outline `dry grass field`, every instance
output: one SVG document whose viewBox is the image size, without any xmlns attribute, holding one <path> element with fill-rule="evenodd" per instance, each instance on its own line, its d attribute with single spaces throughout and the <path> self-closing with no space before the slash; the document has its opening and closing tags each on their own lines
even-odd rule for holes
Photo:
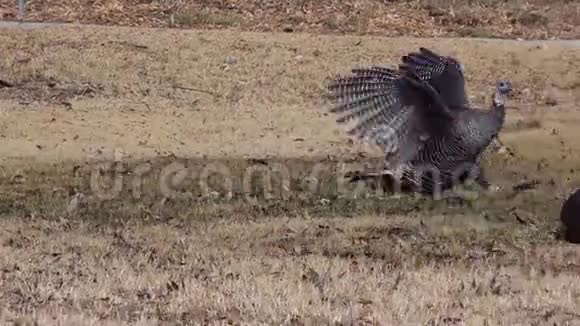
<svg viewBox="0 0 580 326">
<path fill-rule="evenodd" d="M 0 319 L 6 325 L 279 325 L 580 325 L 580 248 L 557 239 L 558 215 L 562 199 L 580 183 L 580 136 L 578 112 L 580 97 L 580 49 L 456 39 L 416 39 L 299 34 L 100 27 L 79 27 L 30 30 L 3 30 L 0 34 L 0 78 L 13 86 L 0 88 Z M 354 197 L 353 185 L 340 185 L 338 176 L 349 170 L 380 162 L 380 151 L 352 142 L 323 109 L 321 97 L 326 80 L 359 64 L 395 64 L 402 55 L 423 45 L 459 57 L 465 66 L 471 101 L 486 110 L 496 78 L 511 78 L 515 87 L 500 148 L 491 149 L 486 162 L 492 182 L 502 187 L 500 192 L 482 194 L 463 203 L 406 196 L 392 199 L 374 195 L 367 184 Z M 244 176 L 250 166 L 272 171 L 277 166 L 287 174 L 273 173 L 273 199 L 262 198 L 260 179 Z M 527 191 L 513 190 L 514 185 L 536 180 L 537 188 Z M 226 188 L 220 175 L 232 175 L 232 186 Z M 318 181 L 317 191 L 308 191 L 311 180 Z M 316 166 L 323 168 L 312 178 Z"/>
</svg>

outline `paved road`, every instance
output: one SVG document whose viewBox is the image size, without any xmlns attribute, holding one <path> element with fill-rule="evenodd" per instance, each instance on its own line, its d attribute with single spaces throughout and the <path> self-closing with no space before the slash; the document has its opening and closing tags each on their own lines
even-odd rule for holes
<svg viewBox="0 0 580 326">
<path fill-rule="evenodd" d="M 580 48 L 580 40 L 523 40 L 501 39 L 477 38 L 468 38 L 470 39 L 474 39 L 491 42 L 513 42 L 521 44 L 523 43 L 529 45 L 544 45 L 548 46 L 552 45 L 576 48 Z M 0 21 L 0 28 L 11 28 L 32 29 L 65 26 L 96 26 L 103 27 L 103 26 L 91 24 L 56 23 L 50 22 L 29 22 L 7 21 Z"/>
</svg>

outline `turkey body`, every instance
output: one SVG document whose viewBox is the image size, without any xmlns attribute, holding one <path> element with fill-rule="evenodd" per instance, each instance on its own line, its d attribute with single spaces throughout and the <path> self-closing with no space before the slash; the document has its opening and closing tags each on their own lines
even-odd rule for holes
<svg viewBox="0 0 580 326">
<path fill-rule="evenodd" d="M 564 239 L 569 242 L 574 243 L 580 243 L 580 189 L 576 189 L 564 202 L 561 208 L 560 215 L 561 222 L 564 227 Z"/>
<path fill-rule="evenodd" d="M 398 71 L 388 68 L 376 66 L 352 70 L 352 75 L 335 79 L 329 88 L 335 104 L 331 112 L 343 115 L 336 120 L 340 124 L 355 120 L 357 124 L 347 133 L 381 147 L 385 153 L 385 169 L 401 183 L 419 192 L 432 194 L 436 190 L 444 191 L 459 182 L 473 179 L 486 188 L 489 184 L 481 172 L 480 163 L 483 153 L 502 128 L 505 117 L 504 96 L 512 89 L 508 81 L 498 81 L 491 109 L 486 111 L 472 109 L 468 104 L 462 67 L 454 58 L 440 56 L 425 48 L 420 48 L 420 52 L 413 52 L 403 57 Z"/>
<path fill-rule="evenodd" d="M 499 132 L 503 123 L 504 115 L 500 112 L 494 115 L 464 108 L 457 111 L 457 118 L 447 131 L 426 141 L 415 157 L 402 166 L 404 181 L 408 182 L 418 192 L 432 194 L 437 191 L 445 191 L 458 184 L 463 183 L 469 179 L 477 181 L 482 187 L 486 188 L 490 185 L 483 175 L 481 164 L 483 153 Z M 494 128 L 488 128 L 484 130 L 478 127 L 483 125 L 498 126 Z"/>
</svg>

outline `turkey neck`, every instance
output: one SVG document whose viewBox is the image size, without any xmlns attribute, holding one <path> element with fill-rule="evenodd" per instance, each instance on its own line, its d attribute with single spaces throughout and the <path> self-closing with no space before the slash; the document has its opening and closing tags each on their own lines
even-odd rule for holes
<svg viewBox="0 0 580 326">
<path fill-rule="evenodd" d="M 492 115 L 496 118 L 499 123 L 499 125 L 503 125 L 505 118 L 505 99 L 503 94 L 502 94 L 499 90 L 494 93 L 492 101 L 493 101 L 493 107 L 492 105 L 491 111 Z"/>
</svg>

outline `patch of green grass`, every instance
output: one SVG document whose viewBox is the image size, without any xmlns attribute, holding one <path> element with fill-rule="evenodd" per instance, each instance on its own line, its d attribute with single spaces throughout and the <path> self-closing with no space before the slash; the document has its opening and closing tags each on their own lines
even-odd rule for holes
<svg viewBox="0 0 580 326">
<path fill-rule="evenodd" d="M 486 38 L 497 38 L 497 37 L 493 32 L 489 30 L 484 27 L 477 26 L 475 27 L 466 27 L 459 30 L 458 29 L 458 34 L 462 37 L 467 37 Z"/>
<path fill-rule="evenodd" d="M 208 11 L 202 10 L 187 10 L 185 11 L 181 11 L 174 14 L 174 23 L 180 26 L 192 27 L 200 25 L 209 25 L 223 27 L 230 27 L 239 25 L 241 21 L 240 17 L 234 14 L 230 13 L 225 14 L 223 13 L 213 13 Z"/>
<path fill-rule="evenodd" d="M 152 161 L 127 163 L 117 165 L 96 163 L 92 165 L 78 166 L 60 165 L 49 169 L 20 171 L 25 177 L 20 184 L 10 184 L 11 174 L 5 175 L 1 191 L 5 194 L 0 202 L 0 214 L 8 216 L 41 216 L 57 218 L 71 210 L 71 201 L 75 193 L 83 193 L 83 204 L 73 209 L 75 217 L 90 220 L 125 220 L 134 218 L 153 221 L 178 218 L 185 220 L 202 220 L 227 218 L 233 215 L 250 218 L 295 216 L 332 217 L 336 216 L 351 217 L 367 215 L 396 216 L 405 215 L 412 216 L 447 215 L 484 216 L 493 221 L 503 222 L 515 219 L 509 213 L 517 204 L 532 214 L 540 214 L 550 210 L 552 215 L 557 213 L 557 203 L 547 208 L 542 197 L 531 193 L 520 193 L 504 192 L 487 194 L 475 192 L 476 197 L 463 200 L 442 199 L 436 200 L 427 197 L 409 194 L 392 196 L 377 190 L 373 183 L 342 183 L 347 179 L 342 177 L 348 169 L 348 162 L 331 161 L 277 160 L 258 161 L 241 159 L 223 160 L 185 160 L 163 158 Z M 271 177 L 269 186 L 267 180 L 268 172 Z M 229 179 L 231 183 L 223 182 Z"/>
<path fill-rule="evenodd" d="M 519 23 L 523 25 L 531 27 L 538 26 L 544 26 L 548 24 L 549 20 L 547 17 L 537 12 L 528 11 L 526 10 L 522 10 L 516 19 L 518 23 Z"/>
</svg>

